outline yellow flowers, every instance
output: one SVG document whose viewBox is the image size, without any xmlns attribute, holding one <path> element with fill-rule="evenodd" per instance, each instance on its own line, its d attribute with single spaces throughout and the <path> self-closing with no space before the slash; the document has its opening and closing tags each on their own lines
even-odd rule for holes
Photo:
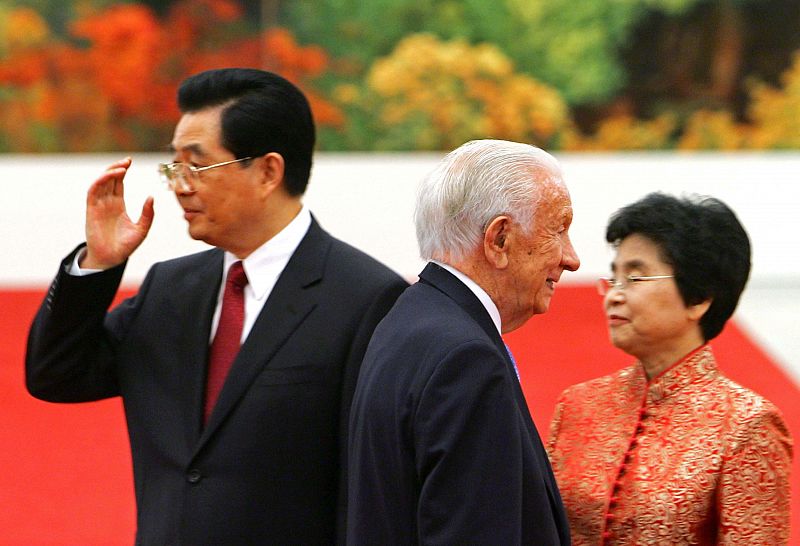
<svg viewBox="0 0 800 546">
<path fill-rule="evenodd" d="M 41 44 L 46 41 L 49 36 L 49 29 L 47 24 L 35 10 L 25 7 L 12 9 L 3 18 L 0 13 L 0 51 L 8 51 Z"/>
<path fill-rule="evenodd" d="M 699 110 L 692 115 L 687 122 L 683 135 L 678 144 L 678 148 L 684 150 L 723 150 L 727 151 L 742 149 L 748 147 L 748 139 L 751 132 L 748 127 L 735 121 L 732 114 L 727 111 L 717 111 Z"/>
<path fill-rule="evenodd" d="M 496 46 L 489 44 L 471 45 L 461 39 L 445 42 L 430 34 L 416 34 L 401 40 L 392 54 L 375 62 L 367 77 L 367 87 L 378 96 L 377 113 L 382 124 L 389 126 L 403 125 L 410 134 L 407 146 L 419 149 L 449 149 L 473 138 L 499 138 L 550 145 L 569 123 L 568 107 L 555 90 L 527 76 L 515 73 L 513 64 Z"/>
<path fill-rule="evenodd" d="M 783 89 L 776 89 L 762 84 L 755 87 L 752 93 L 752 102 L 750 106 L 749 113 L 754 125 L 752 140 L 752 146 L 758 148 L 800 148 L 800 51 L 794 55 L 794 61 L 790 68 L 782 76 Z"/>
<path fill-rule="evenodd" d="M 571 132 L 564 138 L 564 148 L 573 151 L 603 151 L 626 150 L 656 150 L 668 148 L 670 136 L 675 127 L 675 120 L 673 116 L 666 114 L 661 115 L 652 120 L 640 120 L 626 114 L 617 114 L 603 120 L 594 135 L 590 137 L 583 136 L 576 132 Z"/>
</svg>

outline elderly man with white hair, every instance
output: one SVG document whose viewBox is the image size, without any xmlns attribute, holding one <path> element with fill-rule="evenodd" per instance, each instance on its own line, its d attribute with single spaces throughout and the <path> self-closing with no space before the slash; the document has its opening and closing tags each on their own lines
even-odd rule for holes
<svg viewBox="0 0 800 546">
<path fill-rule="evenodd" d="M 514 361 L 500 335 L 521 327 L 533 314 L 545 313 L 563 270 L 576 271 L 580 263 L 567 233 L 572 220 L 571 200 L 556 159 L 531 145 L 495 140 L 470 141 L 447 155 L 419 188 L 415 217 L 421 256 L 429 261 L 416 284 L 406 290 L 375 331 L 364 358 L 352 407 L 349 438 L 348 545 L 433 544 L 538 544 L 552 546 L 569 544 L 569 532 L 561 500 L 546 454 L 527 407 Z"/>
</svg>

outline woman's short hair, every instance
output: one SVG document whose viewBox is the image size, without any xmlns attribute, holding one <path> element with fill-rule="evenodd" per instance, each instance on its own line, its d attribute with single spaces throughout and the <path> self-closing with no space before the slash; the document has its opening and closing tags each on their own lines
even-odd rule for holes
<svg viewBox="0 0 800 546">
<path fill-rule="evenodd" d="M 482 240 L 484 228 L 497 216 L 507 214 L 529 231 L 532 229 L 535 212 L 540 196 L 541 182 L 563 184 L 560 166 L 554 157 L 539 148 L 527 144 L 489 139 L 470 141 L 449 153 L 422 182 L 418 190 L 415 213 L 416 233 L 421 257 L 426 260 L 447 258 L 458 261 L 473 250 Z"/>
<path fill-rule="evenodd" d="M 283 156 L 285 167 L 285 186 L 290 195 L 302 195 L 305 191 L 310 175 L 315 137 L 315 128 L 310 106 L 305 96 L 296 86 L 277 74 L 252 68 L 225 68 L 205 71 L 192 76 L 183 81 L 178 92 L 178 105 L 182 113 L 190 113 L 217 106 L 223 106 L 221 117 L 222 145 L 237 158 L 257 157 L 273 151 Z"/>
<path fill-rule="evenodd" d="M 606 232 L 606 240 L 616 246 L 629 235 L 638 234 L 646 237 L 659 247 L 664 261 L 672 266 L 677 286 L 684 302 L 688 306 L 711 300 L 711 305 L 699 322 L 706 342 L 717 336 L 733 313 L 748 279 L 751 266 L 751 246 L 746 232 L 733 211 L 720 200 L 709 196 L 692 195 L 679 198 L 661 193 L 651 193 L 640 200 L 622 208 L 611 216 Z"/>
</svg>

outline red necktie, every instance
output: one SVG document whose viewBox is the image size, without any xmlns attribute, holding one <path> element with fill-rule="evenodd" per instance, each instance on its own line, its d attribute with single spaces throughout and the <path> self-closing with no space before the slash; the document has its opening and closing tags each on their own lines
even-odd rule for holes
<svg viewBox="0 0 800 546">
<path fill-rule="evenodd" d="M 244 288 L 248 282 L 241 260 L 231 264 L 225 284 L 221 313 L 216 333 L 210 348 L 208 372 L 204 413 L 204 423 L 208 420 L 233 362 L 240 348 L 244 317 Z"/>
</svg>

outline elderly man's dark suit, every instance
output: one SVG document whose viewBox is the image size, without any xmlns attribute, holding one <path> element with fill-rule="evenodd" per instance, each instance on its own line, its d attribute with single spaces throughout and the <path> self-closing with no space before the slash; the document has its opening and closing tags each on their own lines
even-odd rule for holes
<svg viewBox="0 0 800 546">
<path fill-rule="evenodd" d="M 341 466 L 345 454 L 348 408 L 363 353 L 375 326 L 407 285 L 400 277 L 359 251 L 331 237 L 314 222 L 283 271 L 239 353 L 206 427 L 202 425 L 204 386 L 211 324 L 222 273 L 223 251 L 215 249 L 153 265 L 136 296 L 106 314 L 120 282 L 124 266 L 80 278 L 64 273 L 74 254 L 66 258 L 31 329 L 26 362 L 28 390 L 36 397 L 55 402 L 80 402 L 122 395 L 131 444 L 138 514 L 137 545 L 334 544 L 338 511 L 344 510 Z"/>
<path fill-rule="evenodd" d="M 420 282 L 408 289 L 376 329 L 365 356 L 351 410 L 348 533 L 349 545 L 522 545 L 556 546 L 570 544 L 567 520 L 547 456 L 533 423 L 511 361 L 494 323 L 476 296 L 452 274 L 435 264 L 429 264 L 420 275 Z"/>
</svg>

